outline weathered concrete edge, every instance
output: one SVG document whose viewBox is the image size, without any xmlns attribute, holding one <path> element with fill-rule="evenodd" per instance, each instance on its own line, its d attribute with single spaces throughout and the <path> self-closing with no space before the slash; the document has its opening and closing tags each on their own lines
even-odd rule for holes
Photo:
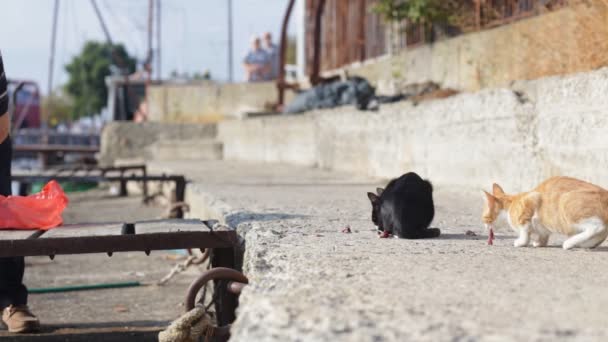
<svg viewBox="0 0 608 342">
<path fill-rule="evenodd" d="M 248 301 L 259 292 L 259 288 L 264 286 L 261 280 L 262 275 L 270 268 L 264 256 L 267 251 L 268 246 L 278 239 L 276 233 L 270 230 L 265 230 L 263 225 L 256 221 L 254 215 L 245 209 L 237 209 L 212 194 L 199 188 L 200 184 L 193 184 L 187 192 L 186 198 L 190 206 L 190 217 L 196 217 L 214 219 L 237 231 L 240 238 L 240 247 L 236 249 L 237 269 L 246 275 L 250 284 L 244 289 L 239 298 L 240 303 L 237 309 L 237 318 L 232 327 L 232 333 L 235 340 L 242 340 L 243 331 L 247 330 L 247 323 L 238 317 L 244 314 L 248 318 Z M 260 304 L 258 299 L 255 304 Z"/>
<path fill-rule="evenodd" d="M 237 231 L 239 238 L 239 245 L 236 251 L 237 263 L 237 269 L 247 275 L 251 281 L 255 276 L 254 270 L 261 268 L 255 266 L 259 259 L 254 251 L 258 241 L 259 233 L 262 227 L 259 223 L 255 221 L 255 216 L 244 208 L 235 208 L 226 202 L 211 193 L 201 189 L 201 184 L 192 183 L 188 187 L 186 193 L 186 201 L 190 206 L 189 217 L 207 220 L 217 220 L 219 223 Z"/>
</svg>

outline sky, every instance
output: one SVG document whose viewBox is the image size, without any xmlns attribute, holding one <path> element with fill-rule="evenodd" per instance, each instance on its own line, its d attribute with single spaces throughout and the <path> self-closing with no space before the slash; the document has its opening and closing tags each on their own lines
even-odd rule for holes
<svg viewBox="0 0 608 342">
<path fill-rule="evenodd" d="M 222 81 L 228 79 L 228 59 L 227 0 L 162 0 L 162 50 L 162 73 L 165 78 L 174 70 L 191 73 L 209 70 L 213 78 Z M 47 88 L 53 8 L 54 0 L 0 0 L 0 22 L 2 29 L 0 36 L 0 50 L 3 56 L 6 71 L 9 78 L 36 80 L 44 94 Z M 63 67 L 80 51 L 85 41 L 90 40 L 105 41 L 105 37 L 89 0 L 60 0 L 54 69 L 54 86 L 65 84 L 68 77 Z M 288 0 L 233 0 L 234 64 L 233 71 L 236 82 L 244 79 L 241 61 L 248 50 L 250 37 L 271 31 L 277 43 L 282 19 Z M 130 53 L 141 60 L 145 57 L 147 46 L 147 0 L 96 0 L 106 22 L 113 40 L 124 44 Z M 294 12 L 289 28 L 290 34 L 295 34 L 298 15 Z"/>
</svg>

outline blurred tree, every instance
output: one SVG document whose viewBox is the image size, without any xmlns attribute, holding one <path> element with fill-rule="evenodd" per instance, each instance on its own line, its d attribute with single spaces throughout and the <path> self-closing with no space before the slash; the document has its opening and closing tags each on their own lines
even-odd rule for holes
<svg viewBox="0 0 608 342">
<path fill-rule="evenodd" d="M 372 11 L 381 15 L 386 22 L 399 22 L 407 20 L 415 24 L 424 23 L 433 24 L 431 23 L 447 22 L 450 15 L 449 9 L 446 5 L 453 1 L 431 0 L 379 0 L 372 6 Z"/>
<path fill-rule="evenodd" d="M 455 35 L 460 33 L 474 21 L 474 13 L 473 2 L 464 0 L 378 0 L 371 8 L 372 12 L 379 14 L 389 25 L 391 36 L 395 35 L 395 26 L 399 26 L 401 30 L 406 29 L 412 29 L 416 26 L 422 27 L 428 40 L 433 41 L 440 35 Z M 404 22 L 408 25 L 403 26 Z"/>
<path fill-rule="evenodd" d="M 65 68 L 69 75 L 69 80 L 65 88 L 66 92 L 73 98 L 72 115 L 74 119 L 92 114 L 97 113 L 106 105 L 107 97 L 107 88 L 105 82 L 105 78 L 112 74 L 113 69 L 116 73 L 123 74 L 129 74 L 135 71 L 136 64 L 136 60 L 128 54 L 123 45 L 114 45 L 114 54 L 110 44 L 93 41 L 88 41 L 79 55 L 75 56 L 72 60 Z M 122 70 L 119 66 L 123 65 Z"/>
<path fill-rule="evenodd" d="M 63 92 L 59 89 L 53 91 L 52 96 L 47 96 L 43 98 L 42 103 L 42 111 L 49 114 L 49 122 L 51 126 L 55 126 L 61 122 L 65 122 L 73 120 L 74 106 L 74 102 L 72 98 L 68 95 Z"/>
</svg>

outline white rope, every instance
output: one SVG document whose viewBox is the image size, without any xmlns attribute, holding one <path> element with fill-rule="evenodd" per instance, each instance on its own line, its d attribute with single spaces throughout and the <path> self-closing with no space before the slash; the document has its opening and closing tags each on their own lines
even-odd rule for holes
<svg viewBox="0 0 608 342">
<path fill-rule="evenodd" d="M 184 262 L 183 263 L 179 263 L 174 266 L 167 275 L 157 282 L 157 285 L 161 286 L 164 285 L 175 276 L 180 273 L 184 271 L 193 264 L 193 261 L 197 258 L 194 256 L 188 256 Z"/>
<path fill-rule="evenodd" d="M 171 324 L 166 330 L 160 332 L 158 336 L 158 342 L 197 342 L 203 335 L 208 342 L 213 333 L 213 326 L 209 317 L 206 313 L 205 308 L 201 306 L 197 306 L 173 322 Z"/>
</svg>

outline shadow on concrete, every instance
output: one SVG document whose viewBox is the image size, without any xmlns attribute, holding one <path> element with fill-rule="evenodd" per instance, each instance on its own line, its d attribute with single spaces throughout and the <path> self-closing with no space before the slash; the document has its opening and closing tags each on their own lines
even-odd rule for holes
<svg viewBox="0 0 608 342">
<path fill-rule="evenodd" d="M 119 341 L 157 341 L 159 332 L 167 327 L 171 323 L 166 321 L 133 321 L 117 323 L 118 322 L 98 323 L 81 323 L 61 325 L 43 325 L 40 332 L 35 334 L 11 334 L 6 331 L 0 331 L 0 340 L 9 342 L 42 341 L 56 342 L 89 341 L 93 342 L 100 341 L 106 341 L 110 342 Z"/>
<path fill-rule="evenodd" d="M 222 184 L 234 186 L 240 186 L 263 187 L 308 187 L 312 186 L 317 187 L 359 187 L 366 186 L 372 188 L 374 188 L 378 186 L 382 186 L 382 184 L 370 182 L 357 182 L 327 181 L 320 180 L 316 182 L 266 182 L 262 181 L 260 182 L 238 183 L 231 182 L 221 183 L 216 184 Z M 363 197 L 365 194 L 363 192 Z"/>
<path fill-rule="evenodd" d="M 307 215 L 296 214 L 276 213 L 260 213 L 248 212 L 244 211 L 227 215 L 226 222 L 229 222 L 231 226 L 235 227 L 241 224 L 249 222 L 262 222 L 282 220 L 286 220 L 299 218 L 303 218 L 310 217 Z"/>
<path fill-rule="evenodd" d="M 488 239 L 487 235 L 467 235 L 463 233 L 461 234 L 447 233 L 443 233 L 438 237 L 435 239 L 454 240 L 479 240 L 479 241 Z M 513 237 L 509 236 L 495 236 L 494 240 L 504 240 L 513 239 Z"/>
</svg>

